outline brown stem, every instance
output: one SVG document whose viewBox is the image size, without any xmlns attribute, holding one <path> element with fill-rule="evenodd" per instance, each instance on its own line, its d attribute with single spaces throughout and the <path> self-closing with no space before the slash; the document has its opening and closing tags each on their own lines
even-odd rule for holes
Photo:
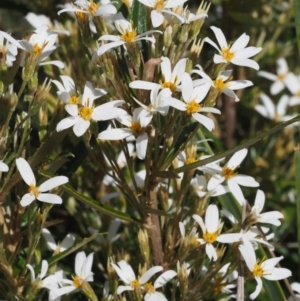
<svg viewBox="0 0 300 301">
<path fill-rule="evenodd" d="M 146 221 L 150 235 L 151 240 L 151 244 L 154 258 L 155 265 L 159 265 L 162 266 L 163 264 L 163 255 L 162 242 L 161 229 L 160 225 L 159 216 L 155 214 L 147 214 Z M 156 191 L 157 183 L 152 183 L 150 182 L 149 188 L 148 203 L 148 207 L 150 207 L 154 209 L 158 209 L 157 202 L 157 196 Z"/>
</svg>

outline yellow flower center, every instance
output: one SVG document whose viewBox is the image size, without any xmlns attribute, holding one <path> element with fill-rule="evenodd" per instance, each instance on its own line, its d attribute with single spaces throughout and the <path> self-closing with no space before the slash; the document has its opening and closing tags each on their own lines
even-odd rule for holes
<svg viewBox="0 0 300 301">
<path fill-rule="evenodd" d="M 129 30 L 125 30 L 122 26 L 120 26 L 120 30 L 122 33 L 123 34 L 119 37 L 127 43 L 130 43 L 134 41 L 137 35 L 136 29 Z M 131 28 L 133 28 L 133 25 L 131 21 Z"/>
<path fill-rule="evenodd" d="M 211 243 L 215 242 L 218 237 L 218 236 L 217 232 L 213 233 L 207 233 L 209 232 L 205 233 L 203 236 L 203 238 L 207 243 Z"/>
<path fill-rule="evenodd" d="M 229 179 L 235 176 L 236 174 L 237 176 L 237 172 L 236 171 L 229 168 L 230 167 L 226 167 L 224 168 L 223 168 L 222 172 L 223 176 L 227 179 Z"/>
<path fill-rule="evenodd" d="M 122 0 L 122 1 L 129 9 L 131 6 L 131 1 L 129 0 Z"/>
<path fill-rule="evenodd" d="M 165 2 L 162 0 L 157 0 L 155 6 L 154 5 L 154 10 L 158 10 L 158 11 L 165 8 Z"/>
<path fill-rule="evenodd" d="M 199 112 L 201 108 L 201 105 L 194 100 L 192 101 L 186 105 L 187 109 L 187 111 L 186 111 L 188 115 L 192 115 L 191 114 Z"/>
<path fill-rule="evenodd" d="M 131 287 L 136 290 L 137 289 L 140 287 L 140 284 L 138 279 L 135 279 L 135 280 L 131 282 Z"/>
<path fill-rule="evenodd" d="M 259 263 L 256 263 L 254 267 L 252 273 L 254 277 L 261 277 L 263 276 L 263 272 L 264 272 L 262 267 L 261 267 Z"/>
<path fill-rule="evenodd" d="M 99 5 L 95 3 L 91 3 L 88 8 L 88 9 L 92 15 L 96 15 L 95 14 L 99 7 Z"/>
<path fill-rule="evenodd" d="M 163 79 L 159 81 L 160 86 L 161 84 L 162 89 L 167 88 L 169 88 L 173 94 L 175 92 L 177 87 L 176 83 L 178 78 L 176 77 L 178 76 L 175 77 L 174 82 L 171 82 L 165 81 L 165 77 L 163 74 L 162 78 Z"/>
<path fill-rule="evenodd" d="M 150 283 L 146 283 L 145 285 L 145 289 L 147 293 L 155 293 L 155 288 L 152 284 L 151 281 Z"/>
<path fill-rule="evenodd" d="M 220 91 L 223 90 L 223 89 L 228 87 L 228 84 L 223 81 L 222 78 L 217 78 L 217 79 L 213 81 L 213 84 L 216 89 Z"/>
<path fill-rule="evenodd" d="M 78 102 L 78 97 L 75 96 L 77 95 L 72 95 L 69 101 L 70 104 L 77 104 Z"/>
<path fill-rule="evenodd" d="M 195 162 L 198 161 L 194 158 L 187 158 L 185 162 L 186 164 L 190 164 Z"/>
<path fill-rule="evenodd" d="M 83 282 L 83 281 L 80 277 L 76 276 L 72 276 L 73 280 L 73 283 L 76 288 L 80 288 Z"/>
<path fill-rule="evenodd" d="M 75 12 L 75 14 L 77 18 L 78 19 L 82 21 L 84 21 L 86 17 L 86 14 L 82 12 Z"/>
<path fill-rule="evenodd" d="M 139 122 L 132 122 L 132 124 L 130 128 L 132 130 L 137 134 L 138 134 L 138 135 L 143 133 L 145 132 L 145 128 L 141 126 Z"/>
<path fill-rule="evenodd" d="M 296 96 L 300 97 L 300 91 L 299 89 L 296 93 Z"/>
<path fill-rule="evenodd" d="M 232 61 L 230 60 L 234 57 L 234 53 L 229 50 L 231 49 L 227 48 L 223 48 L 222 50 L 222 54 L 224 58 L 227 62 Z"/>
<path fill-rule="evenodd" d="M 79 114 L 84 120 L 89 121 L 91 120 L 91 116 L 93 112 L 93 108 L 87 107 L 83 107 L 79 109 Z"/>
<path fill-rule="evenodd" d="M 36 55 L 40 56 L 42 53 L 42 48 L 37 44 L 34 45 L 33 53 Z"/>
<path fill-rule="evenodd" d="M 278 77 L 279 80 L 282 81 L 285 79 L 286 75 L 287 74 L 279 74 Z"/>
<path fill-rule="evenodd" d="M 28 191 L 30 194 L 35 196 L 36 198 L 40 193 L 38 187 L 36 187 L 36 186 L 32 184 L 31 186 L 30 184 Z"/>
</svg>

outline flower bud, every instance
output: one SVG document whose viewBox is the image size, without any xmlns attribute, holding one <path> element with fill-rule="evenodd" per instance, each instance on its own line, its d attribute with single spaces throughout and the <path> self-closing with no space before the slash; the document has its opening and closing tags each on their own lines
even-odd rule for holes
<svg viewBox="0 0 300 301">
<path fill-rule="evenodd" d="M 138 240 L 141 252 L 143 259 L 145 262 L 149 262 L 150 250 L 149 243 L 149 239 L 147 231 L 144 229 L 140 229 L 138 233 Z"/>
</svg>

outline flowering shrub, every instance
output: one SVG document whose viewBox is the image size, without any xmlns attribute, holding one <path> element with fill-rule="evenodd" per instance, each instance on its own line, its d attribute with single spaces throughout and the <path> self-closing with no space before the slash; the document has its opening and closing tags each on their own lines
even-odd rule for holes
<svg viewBox="0 0 300 301">
<path fill-rule="evenodd" d="M 123 2 L 78 0 L 57 9 L 59 21 L 52 21 L 47 17 L 30 13 L 25 17 L 35 29 L 30 35 L 18 40 L 8 32 L 0 31 L 0 91 L 1 95 L 0 142 L 0 298 L 7 300 L 139 300 L 154 301 L 245 300 L 267 296 L 265 300 L 285 300 L 282 289 L 276 281 L 290 278 L 292 268 L 277 266 L 284 256 L 276 256 L 273 252 L 279 242 L 278 229 L 285 217 L 282 207 L 269 212 L 270 193 L 264 193 L 265 180 L 278 180 L 278 175 L 268 178 L 264 168 L 272 164 L 252 146 L 277 131 L 289 137 L 300 119 L 293 110 L 299 103 L 299 77 L 289 71 L 284 57 L 278 59 L 277 75 L 259 69 L 255 56 L 263 52 L 245 32 L 232 42 L 228 42 L 221 28 L 211 26 L 205 29 L 215 37 L 209 38 L 203 34 L 204 23 L 210 14 L 210 3 L 204 1 L 194 10 L 187 0 L 138 0 Z M 244 135 L 248 140 L 226 150 L 220 146 L 220 133 L 224 126 L 224 106 L 220 102 L 221 97 L 232 104 L 245 102 L 241 89 L 253 86 L 253 82 L 236 75 L 236 70 L 249 70 L 256 75 L 272 81 L 271 95 L 284 93 L 276 106 L 266 93 L 256 93 L 256 102 L 251 109 L 254 118 L 264 118 L 267 131 Z M 205 49 L 204 57 L 212 55 L 207 63 L 201 58 Z M 276 142 L 266 148 L 266 157 Z M 254 168 L 247 168 L 251 158 Z M 272 122 L 283 122 L 274 128 Z M 48 77 L 42 80 L 44 72 Z"/>
</svg>

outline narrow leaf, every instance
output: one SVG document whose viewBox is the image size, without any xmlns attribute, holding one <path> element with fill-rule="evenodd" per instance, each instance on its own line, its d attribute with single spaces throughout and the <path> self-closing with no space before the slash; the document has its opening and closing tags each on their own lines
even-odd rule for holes
<svg viewBox="0 0 300 301">
<path fill-rule="evenodd" d="M 297 229 L 298 253 L 300 257 L 300 147 L 298 146 L 295 150 L 295 155 L 294 157 L 296 177 L 296 201 L 297 223 Z"/>
<path fill-rule="evenodd" d="M 136 29 L 137 29 L 138 34 L 144 33 L 147 29 L 146 24 L 147 20 L 146 15 L 146 10 L 145 5 L 144 5 L 137 0 L 133 0 L 132 9 L 132 14 L 133 24 Z"/>
<path fill-rule="evenodd" d="M 300 56 L 300 0 L 294 0 L 294 4 L 295 20 L 296 38 L 298 46 L 299 58 Z"/>
<path fill-rule="evenodd" d="M 259 134 L 255 137 L 250 139 L 231 149 L 227 151 L 223 152 L 219 154 L 206 159 L 195 162 L 181 167 L 176 169 L 174 169 L 174 172 L 178 173 L 194 169 L 207 164 L 226 157 L 244 148 L 247 148 L 252 145 L 266 137 L 281 130 L 287 126 L 292 124 L 298 121 L 300 121 L 300 115 L 298 115 L 298 116 L 288 121 L 280 123 L 271 129 L 263 132 Z"/>
</svg>

